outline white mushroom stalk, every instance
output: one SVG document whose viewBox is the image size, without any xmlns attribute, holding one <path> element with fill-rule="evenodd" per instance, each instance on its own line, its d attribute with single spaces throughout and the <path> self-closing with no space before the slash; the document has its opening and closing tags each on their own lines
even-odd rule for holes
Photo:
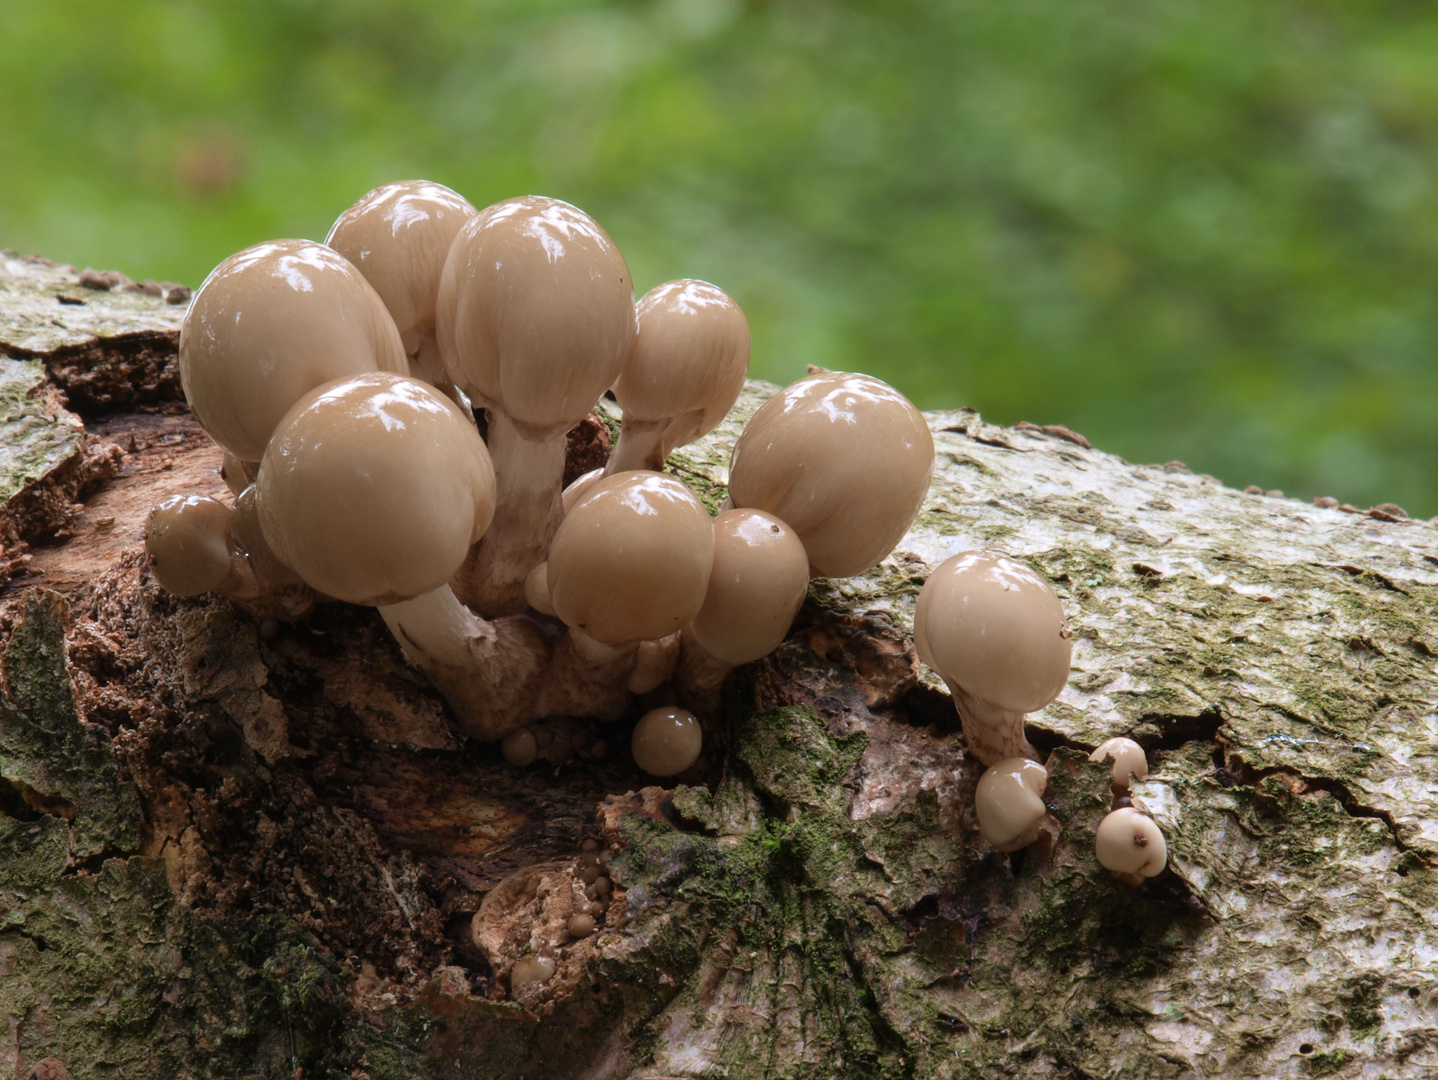
<svg viewBox="0 0 1438 1080">
<path fill-rule="evenodd" d="M 436 340 L 435 315 L 440 276 L 457 232 L 479 212 L 470 202 L 446 186 L 420 179 L 386 184 L 369 192 L 337 218 L 325 242 L 354 265 L 379 294 L 397 327 L 415 377 L 442 388 L 449 384 Z"/>
<path fill-rule="evenodd" d="M 353 603 L 376 607 L 407 655 L 449 700 L 465 730 L 481 740 L 497 740 L 528 718 L 548 651 L 539 630 L 522 619 L 489 624 L 458 602 L 448 583 L 469 549 L 489 525 L 494 509 L 494 475 L 482 439 L 452 401 L 421 381 L 388 373 L 374 373 L 328 383 L 302 398 L 280 423 L 262 460 L 257 485 L 259 522 L 274 554 L 319 592 Z"/>
<path fill-rule="evenodd" d="M 921 590 L 915 613 L 915 645 L 920 658 L 947 682 L 959 713 L 969 752 L 986 765 L 994 766 L 1005 759 L 1036 756 L 1024 733 L 1024 717 L 1047 704 L 1060 694 L 1068 678 L 1072 651 L 1071 636 L 1060 603 L 1047 582 L 1026 565 L 1005 556 L 983 552 L 969 552 L 952 557 L 937 567 Z"/>
<path fill-rule="evenodd" d="M 683 280 L 660 284 L 637 303 L 637 329 L 629 358 L 612 390 L 623 411 L 621 431 L 605 470 L 606 476 L 634 469 L 661 471 L 669 452 L 710 432 L 734 405 L 747 373 L 750 348 L 748 324 L 738 306 L 725 292 L 703 281 Z"/>
<path fill-rule="evenodd" d="M 589 411 L 621 372 L 635 332 L 632 282 L 623 258 L 603 230 L 580 210 L 557 200 L 531 197 L 495 204 L 468 221 L 457 235 L 442 273 L 436 311 L 437 336 L 447 373 L 460 388 L 485 405 L 489 416 L 489 447 L 497 478 L 497 520 L 456 582 L 462 597 L 488 615 L 524 609 L 523 583 L 530 570 L 545 559 L 558 521 L 566 435 Z"/>
</svg>

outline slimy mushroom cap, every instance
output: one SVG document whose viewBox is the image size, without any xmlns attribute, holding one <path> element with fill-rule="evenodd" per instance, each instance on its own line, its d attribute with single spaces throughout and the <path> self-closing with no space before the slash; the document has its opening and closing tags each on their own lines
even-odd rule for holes
<svg viewBox="0 0 1438 1080">
<path fill-rule="evenodd" d="M 1151 818 L 1130 806 L 1110 812 L 1100 824 L 1095 837 L 1095 855 L 1102 866 L 1120 874 L 1154 877 L 1166 867 L 1167 852 L 1166 842 L 1158 826 Z"/>
<path fill-rule="evenodd" d="M 766 402 L 750 420 L 734 446 L 728 491 L 735 506 L 766 510 L 789 524 L 802 540 L 815 574 L 833 577 L 853 576 L 875 566 L 890 552 L 911 525 L 928 490 L 933 464 L 933 439 L 921 414 L 899 391 L 866 374 L 822 373 L 797 381 Z"/>
<path fill-rule="evenodd" d="M 610 647 L 668 636 L 693 619 L 702 607 L 714 554 L 714 530 L 707 511 L 680 481 L 655 473 L 638 470 L 617 474 L 593 485 L 563 520 L 551 545 L 546 572 L 551 603 L 560 620 Z"/>
<path fill-rule="evenodd" d="M 690 625 L 690 631 L 710 654 L 730 664 L 744 664 L 769 654 L 782 642 L 806 596 L 809 578 L 807 554 L 796 533 L 777 517 L 759 510 L 737 509 L 722 514 L 712 522 L 715 540 L 713 565 L 703 606 Z"/>
<path fill-rule="evenodd" d="M 986 841 L 1002 850 L 1025 838 L 1034 828 L 1047 811 L 1042 796 L 1046 788 L 1048 776 L 1044 765 L 1031 760 L 1017 757 L 1002 760 L 985 771 L 976 788 L 975 805 L 981 833 Z"/>
<path fill-rule="evenodd" d="M 156 505 L 148 515 L 145 528 L 145 542 L 152 573 L 167 591 L 182 597 L 194 596 L 215 590 L 231 571 L 231 552 L 229 536 L 234 512 L 219 500 L 204 495 L 173 495 Z"/>
<path fill-rule="evenodd" d="M 622 256 L 604 231 L 581 210 L 558 200 L 532 196 L 498 203 L 483 210 L 459 229 L 442 273 L 436 313 L 437 336 L 446 369 L 458 386 L 501 410 L 517 424 L 538 434 L 564 431 L 580 421 L 621 373 L 635 332 L 632 280 Z"/>
<path fill-rule="evenodd" d="M 681 708 L 663 707 L 648 711 L 636 725 L 631 741 L 631 748 L 635 762 L 644 772 L 657 777 L 668 777 L 684 772 L 697 760 L 702 747 L 702 729 L 695 715 Z"/>
<path fill-rule="evenodd" d="M 446 584 L 488 526 L 494 510 L 494 473 L 481 438 L 453 401 L 419 380 L 382 371 L 331 382 L 302 397 L 280 424 L 262 460 L 257 482 L 259 515 L 264 536 L 277 557 L 319 592 L 357 604 L 384 605 L 415 597 Z"/>
<path fill-rule="evenodd" d="M 1062 606 L 1047 581 L 1023 563 L 1002 555 L 973 551 L 951 557 L 934 570 L 920 592 L 915 615 L 915 641 L 922 658 L 933 669 L 973 697 L 1016 713 L 1030 713 L 1051 702 L 1062 690 L 1069 676 L 1072 648 Z"/>
<path fill-rule="evenodd" d="M 199 422 L 217 443 L 242 461 L 259 462 L 275 426 L 297 400 L 316 387 L 340 377 L 378 370 L 407 374 L 409 366 L 399 334 L 379 295 L 349 262 L 327 246 L 303 240 L 280 240 L 253 246 L 226 259 L 206 279 L 192 301 L 181 330 L 180 373 L 186 399 Z"/>
</svg>

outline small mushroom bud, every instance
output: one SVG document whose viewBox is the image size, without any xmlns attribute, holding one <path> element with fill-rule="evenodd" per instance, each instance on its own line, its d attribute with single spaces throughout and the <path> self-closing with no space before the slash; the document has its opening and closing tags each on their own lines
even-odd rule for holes
<svg viewBox="0 0 1438 1080">
<path fill-rule="evenodd" d="M 1126 789 L 1131 786 L 1131 778 L 1141 780 L 1147 776 L 1148 770 L 1146 756 L 1142 747 L 1134 740 L 1124 737 L 1115 737 L 1104 742 L 1091 753 L 1088 761 L 1096 763 L 1112 758 L 1112 783 L 1115 787 Z"/>
<path fill-rule="evenodd" d="M 584 418 L 623 369 L 635 331 L 632 282 L 622 256 L 604 231 L 579 209 L 554 199 L 530 197 L 493 204 L 468 221 L 456 236 L 441 277 L 436 318 L 437 336 L 447 372 L 460 388 L 483 401 L 489 413 L 488 441 L 498 480 L 496 525 L 464 570 L 461 593 L 488 614 L 522 610 L 524 575 L 545 557 L 558 520 L 567 431 Z"/>
<path fill-rule="evenodd" d="M 515 766 L 522 767 L 530 765 L 538 758 L 540 749 L 534 733 L 527 727 L 520 727 L 511 732 L 501 740 L 501 751 L 506 761 Z"/>
<path fill-rule="evenodd" d="M 1113 810 L 1100 822 L 1095 841 L 1095 853 L 1099 862 L 1129 884 L 1138 885 L 1146 878 L 1158 875 L 1166 867 L 1167 849 L 1162 832 L 1153 820 L 1132 807 Z"/>
<path fill-rule="evenodd" d="M 224 450 L 220 472 L 221 478 L 234 496 L 239 496 L 245 488 L 252 484 L 258 472 L 258 461 L 243 461 L 229 451 Z"/>
<path fill-rule="evenodd" d="M 257 488 L 251 483 L 236 498 L 232 531 L 234 538 L 245 551 L 255 572 L 265 581 L 278 585 L 296 584 L 302 579 L 276 556 L 265 539 L 259 520 L 257 501 Z"/>
<path fill-rule="evenodd" d="M 247 573 L 243 554 L 237 550 L 230 537 L 234 519 L 234 510 L 214 498 L 200 495 L 173 495 L 150 510 L 146 523 L 145 540 L 152 573 L 166 590 L 178 596 L 189 597 L 222 590 L 228 581 L 232 588 L 241 587 Z"/>
<path fill-rule="evenodd" d="M 511 970 L 510 977 L 511 992 L 518 994 L 521 990 L 547 983 L 556 972 L 556 960 L 546 956 L 528 956 L 517 961 Z"/>
<path fill-rule="evenodd" d="M 559 619 L 609 647 L 669 636 L 694 617 L 701 610 L 713 560 L 714 532 L 708 513 L 681 482 L 655 473 L 634 471 L 607 478 L 595 485 L 565 518 L 551 546 L 547 572 L 551 601 Z"/>
<path fill-rule="evenodd" d="M 1027 846 L 1037 838 L 1040 824 L 1047 811 L 1042 798 L 1048 778 L 1045 766 L 1026 758 L 1015 757 L 1002 760 L 986 770 L 977 785 L 975 804 L 981 835 L 1000 852 L 1014 851 Z"/>
<path fill-rule="evenodd" d="M 584 938 L 593 934 L 596 928 L 595 918 L 588 914 L 577 914 L 570 917 L 566 925 L 569 933 L 576 938 Z"/>
<path fill-rule="evenodd" d="M 865 572 L 886 557 L 911 525 L 928 490 L 933 466 L 933 440 L 921 413 L 894 388 L 865 374 L 823 373 L 799 380 L 766 402 L 750 420 L 734 446 L 728 488 L 734 506 L 766 510 L 792 527 L 803 543 L 814 575 L 843 578 Z"/>
<path fill-rule="evenodd" d="M 915 643 L 921 659 L 947 682 L 960 715 L 969 751 L 986 765 L 995 765 L 1006 758 L 1034 756 L 1024 733 L 1024 715 L 1050 703 L 1062 690 L 1070 672 L 1071 642 L 1062 607 L 1047 582 L 1027 566 L 1008 557 L 982 552 L 969 552 L 952 557 L 936 568 L 921 590 L 915 613 Z"/>
<path fill-rule="evenodd" d="M 661 470 L 669 452 L 710 432 L 733 406 L 747 374 L 750 342 L 747 322 L 737 304 L 720 289 L 701 280 L 670 281 L 651 290 L 636 304 L 637 328 L 629 358 L 612 390 L 623 411 L 621 433 L 606 467 L 607 476 L 633 469 Z"/>
<path fill-rule="evenodd" d="M 644 772 L 657 777 L 668 777 L 684 772 L 697 760 L 702 747 L 702 729 L 696 717 L 683 708 L 656 708 L 645 714 L 635 727 L 631 742 L 631 748 L 635 762 Z"/>
<path fill-rule="evenodd" d="M 180 374 L 185 396 L 198 421 L 218 444 L 244 462 L 259 462 L 278 422 L 299 399 L 319 385 L 344 376 L 376 371 L 408 373 L 408 364 L 400 337 L 379 295 L 348 261 L 326 246 L 303 240 L 281 240 L 253 246 L 226 259 L 209 275 L 193 299 L 181 329 Z"/>
<path fill-rule="evenodd" d="M 450 188 L 428 181 L 414 180 L 389 183 L 369 192 L 337 218 L 325 242 L 354 265 L 379 294 L 396 325 L 415 376 L 437 387 L 448 383 L 435 336 L 435 314 L 440 276 L 457 231 L 479 211 Z"/>
<path fill-rule="evenodd" d="M 542 614 L 554 617 L 556 613 L 551 599 L 548 582 L 548 562 L 541 562 L 534 567 L 525 578 L 524 589 L 526 601 L 530 607 Z"/>
</svg>

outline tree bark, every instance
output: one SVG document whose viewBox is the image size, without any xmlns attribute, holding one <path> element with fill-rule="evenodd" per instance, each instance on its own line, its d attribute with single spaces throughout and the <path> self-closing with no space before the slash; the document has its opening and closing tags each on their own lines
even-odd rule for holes
<svg viewBox="0 0 1438 1080">
<path fill-rule="evenodd" d="M 1363 514 L 1231 490 L 1180 465 L 1132 466 L 1061 428 L 994 428 L 969 409 L 929 416 L 939 456 L 933 490 L 914 528 L 882 566 L 854 581 L 815 581 L 795 629 L 777 653 L 730 676 L 700 764 L 669 788 L 650 787 L 628 760 L 625 724 L 593 732 L 614 748 L 608 759 L 520 769 L 458 735 L 441 700 L 404 661 L 373 611 L 326 603 L 297 623 L 211 597 L 177 601 L 148 578 L 139 534 L 150 505 L 176 490 L 222 494 L 217 454 L 179 401 L 174 356 L 181 308 L 142 293 L 85 289 L 71 268 L 0 255 L 0 478 L 5 686 L 0 720 L 0 1075 L 96 1077 L 614 1078 L 1432 1076 L 1438 1068 L 1438 658 L 1438 529 L 1387 506 Z M 932 567 L 950 554 L 984 546 L 1027 560 L 1053 580 L 1075 629 L 1074 674 L 1059 701 L 1030 718 L 1029 739 L 1049 759 L 1049 804 L 1062 829 L 1052 849 L 997 856 L 978 838 L 971 797 L 982 768 L 966 757 L 943 683 L 917 663 L 910 638 L 914 597 Z M 1148 748 L 1152 772 L 1136 789 L 1168 837 L 1171 869 L 1138 890 L 1116 881 L 1093 860 L 1093 832 L 1110 805 L 1106 771 L 1084 752 L 1120 733 Z M 752 383 L 728 422 L 671 466 L 710 504 L 722 501 L 731 440 L 771 387 Z M 615 891 L 594 935 L 566 941 L 562 926 L 600 859 Z M 557 967 L 547 984 L 511 988 L 508 968 L 526 951 L 548 948 Z"/>
</svg>

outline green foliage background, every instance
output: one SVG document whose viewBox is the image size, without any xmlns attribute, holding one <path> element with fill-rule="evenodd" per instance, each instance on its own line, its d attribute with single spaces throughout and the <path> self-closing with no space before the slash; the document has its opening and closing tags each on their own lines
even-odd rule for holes
<svg viewBox="0 0 1438 1080">
<path fill-rule="evenodd" d="M 332 218 L 372 185 L 419 175 L 454 186 L 478 205 L 530 191 L 566 198 L 592 212 L 626 252 L 640 291 L 671 277 L 702 276 L 733 292 L 752 320 L 755 374 L 788 382 L 808 363 L 879 373 L 927 408 L 973 404 L 994 420 L 1063 423 L 1136 461 L 1183 460 L 1228 482 L 1438 514 L 1438 189 L 1438 10 L 1427 4 L 1222 0 L 749 0 L 486 0 L 216 0 L 206 3 L 0 0 L 0 245 L 145 277 L 197 283 L 221 257 L 262 238 L 324 235 Z"/>
</svg>

